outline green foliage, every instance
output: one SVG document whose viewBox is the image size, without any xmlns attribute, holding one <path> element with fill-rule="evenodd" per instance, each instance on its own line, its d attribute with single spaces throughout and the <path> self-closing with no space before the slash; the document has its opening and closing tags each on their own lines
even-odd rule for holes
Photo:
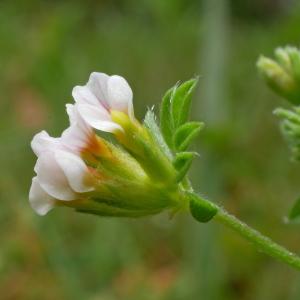
<svg viewBox="0 0 300 300">
<path fill-rule="evenodd" d="M 280 108 L 278 108 L 273 112 L 282 119 L 281 124 L 280 123 L 281 130 L 288 143 L 291 150 L 293 159 L 299 161 L 300 159 L 300 107 L 293 107 L 293 110 L 291 110 Z"/>
<path fill-rule="evenodd" d="M 198 135 L 205 123 L 200 122 L 188 122 L 192 96 L 198 81 L 198 76 L 181 84 L 176 85 L 167 91 L 162 100 L 160 111 L 160 128 L 164 139 L 169 148 L 175 153 L 175 159 L 172 161 L 174 166 L 178 172 L 177 177 L 177 181 L 179 182 L 184 178 L 190 167 L 195 154 L 196 153 L 186 151 L 192 142 Z"/>
<path fill-rule="evenodd" d="M 170 112 L 170 115 L 173 120 L 173 125 L 175 130 L 181 125 L 188 121 L 189 114 L 191 105 L 191 101 L 193 93 L 194 90 L 198 82 L 198 77 L 195 78 L 187 81 L 178 86 L 176 86 L 176 88 L 173 94 L 172 93 L 173 98 L 170 99 L 172 112 Z"/>
<path fill-rule="evenodd" d="M 300 161 L 300 107 L 294 106 L 290 111 L 289 109 L 277 108 L 274 112 L 274 114 L 281 118 L 281 122 L 280 126 L 282 133 L 286 139 L 288 143 L 289 147 L 291 151 L 293 160 Z M 298 198 L 289 213 L 288 218 L 290 221 L 294 221 L 298 219 L 300 215 L 300 198 Z"/>
<path fill-rule="evenodd" d="M 176 147 L 174 143 L 173 137 L 177 130 L 188 121 L 188 118 L 191 105 L 191 100 L 193 92 L 196 86 L 198 81 L 198 77 L 193 79 L 192 79 L 185 82 L 180 85 L 176 85 L 172 88 L 167 91 L 163 98 L 160 111 L 160 126 L 161 130 L 166 142 L 171 149 L 176 151 Z M 188 141 L 191 142 L 192 138 Z M 195 128 L 191 128 L 192 131 Z"/>
<path fill-rule="evenodd" d="M 258 59 L 257 63 L 257 67 L 259 71 L 263 78 L 266 82 L 275 92 L 283 97 L 295 105 L 300 105 L 300 52 L 296 47 L 287 46 L 283 48 L 277 48 L 274 53 L 275 55 L 275 60 L 262 56 Z"/>
<path fill-rule="evenodd" d="M 257 63 L 258 70 L 267 83 L 275 92 L 291 102 L 294 106 L 290 109 L 277 108 L 274 112 L 274 114 L 281 118 L 280 128 L 289 145 L 292 154 L 292 158 L 296 161 L 300 161 L 300 106 L 299 108 L 300 100 L 300 50 L 295 47 L 287 46 L 283 48 L 277 48 L 274 52 L 275 60 L 264 57 L 260 57 Z M 300 200 L 298 199 L 291 210 L 289 216 L 290 221 L 296 219 L 300 213 Z"/>
<path fill-rule="evenodd" d="M 186 150 L 193 140 L 197 137 L 201 130 L 204 126 L 204 122 L 187 122 L 179 127 L 175 132 L 173 140 L 174 148 L 179 151 L 183 151 Z"/>
<path fill-rule="evenodd" d="M 176 91 L 176 86 L 174 86 L 174 87 L 168 90 L 164 96 L 162 100 L 160 111 L 160 127 L 164 138 L 166 142 L 171 149 L 173 149 L 173 144 L 172 137 L 174 128 L 174 124 L 172 114 L 172 100 Z"/>
<path fill-rule="evenodd" d="M 178 172 L 177 177 L 177 182 L 179 182 L 184 178 L 190 167 L 193 159 L 195 155 L 195 153 L 191 152 L 181 152 L 177 153 L 175 158 L 173 162 L 173 164 L 175 168 Z"/>
<path fill-rule="evenodd" d="M 295 202 L 292 207 L 289 213 L 288 218 L 291 221 L 297 221 L 295 220 L 299 219 L 300 215 L 300 196 Z"/>
<path fill-rule="evenodd" d="M 291 66 L 291 68 L 293 72 L 294 77 L 299 84 L 300 84 L 300 51 L 295 48 L 290 48 L 289 51 L 289 55 Z"/>
<path fill-rule="evenodd" d="M 198 195 L 194 193 L 189 193 L 190 199 L 190 211 L 194 218 L 200 222 L 204 222 L 204 223 L 209 221 L 215 216 L 218 211 L 218 210 L 217 206 L 213 204 L 213 203 L 202 198 Z"/>
<path fill-rule="evenodd" d="M 144 125 L 148 128 L 149 132 L 152 136 L 156 143 L 156 144 L 160 146 L 160 148 L 165 155 L 171 160 L 172 160 L 173 156 L 161 133 L 160 129 L 157 124 L 155 115 L 153 111 L 152 110 L 148 110 L 145 116 L 144 121 Z"/>
</svg>

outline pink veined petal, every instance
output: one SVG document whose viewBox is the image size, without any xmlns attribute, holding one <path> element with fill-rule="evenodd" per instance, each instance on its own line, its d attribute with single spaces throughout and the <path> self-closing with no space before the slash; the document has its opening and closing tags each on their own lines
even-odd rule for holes
<svg viewBox="0 0 300 300">
<path fill-rule="evenodd" d="M 55 203 L 55 199 L 45 192 L 40 185 L 36 176 L 32 180 L 32 182 L 29 194 L 29 201 L 31 206 L 37 214 L 38 214 L 42 216 L 46 214 L 53 208 Z"/>
<path fill-rule="evenodd" d="M 88 192 L 94 190 L 92 183 L 92 179 L 87 167 L 82 159 L 74 154 L 64 151 L 55 151 L 55 157 L 58 164 L 63 171 L 67 179 L 69 184 L 74 191 L 81 193 Z"/>
<path fill-rule="evenodd" d="M 75 86 L 73 89 L 72 93 L 73 99 L 74 97 L 75 102 L 82 104 L 88 104 L 97 106 L 99 105 L 99 101 L 89 88 L 86 86 Z"/>
<path fill-rule="evenodd" d="M 122 77 L 117 75 L 114 75 L 109 78 L 107 85 L 108 100 L 110 105 L 110 108 L 114 110 L 122 111 L 128 114 L 133 112 L 132 102 L 133 94 L 131 89 L 129 85 L 126 80 Z"/>
<path fill-rule="evenodd" d="M 114 132 L 118 130 L 122 130 L 121 126 L 111 120 L 111 117 L 109 113 L 103 108 L 101 106 L 95 107 L 91 105 L 87 105 L 79 104 L 78 106 L 78 110 L 80 114 L 86 123 L 92 127 L 99 130 L 107 132 Z"/>
<path fill-rule="evenodd" d="M 104 73 L 92 72 L 86 85 L 98 100 L 108 111 L 109 109 L 109 105 L 107 101 L 108 98 L 107 93 L 107 82 L 109 78 L 109 76 L 108 75 Z"/>
<path fill-rule="evenodd" d="M 63 131 L 61 138 L 62 143 L 64 144 L 66 148 L 72 152 L 78 153 L 83 149 L 87 147 L 89 139 L 89 133 L 83 130 L 76 124 L 74 124 L 69 127 Z"/>
<path fill-rule="evenodd" d="M 48 133 L 45 131 L 41 131 L 34 136 L 31 142 L 31 147 L 33 151 L 38 157 L 45 151 L 53 150 L 62 148 L 62 146 L 60 142 L 60 138 L 56 138 L 50 137 Z"/>
<path fill-rule="evenodd" d="M 38 181 L 41 186 L 45 191 L 47 193 L 51 196 L 59 200 L 67 200 L 65 201 L 73 200 L 77 198 L 77 194 L 72 190 L 66 177 L 63 171 L 57 162 L 55 157 L 55 153 L 52 151 L 44 152 L 38 159 L 34 169 L 37 174 Z"/>
<path fill-rule="evenodd" d="M 66 108 L 70 121 L 70 125 L 76 125 L 82 129 L 82 131 L 88 132 L 92 132 L 92 128 L 86 123 L 80 114 L 78 110 L 78 106 L 81 105 L 76 103 L 77 104 L 66 104 Z M 87 104 L 82 104 L 85 105 L 89 105 Z"/>
<path fill-rule="evenodd" d="M 74 104 L 67 104 L 66 106 L 67 112 L 70 118 L 70 126 L 62 133 L 61 140 L 62 144 L 72 151 L 79 152 L 85 148 L 89 145 L 90 139 L 93 135 L 93 129 L 83 119 L 78 111 L 78 104 L 72 105 Z"/>
</svg>

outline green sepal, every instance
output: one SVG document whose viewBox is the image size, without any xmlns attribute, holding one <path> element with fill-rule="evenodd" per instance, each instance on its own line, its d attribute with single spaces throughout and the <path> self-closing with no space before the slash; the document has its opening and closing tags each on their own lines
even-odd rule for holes
<svg viewBox="0 0 300 300">
<path fill-rule="evenodd" d="M 158 126 L 156 121 L 156 117 L 153 111 L 152 110 L 148 110 L 145 117 L 144 122 L 144 124 L 149 131 L 155 141 L 159 146 L 163 153 L 171 160 L 172 160 L 173 156 L 170 150 L 163 137 L 159 127 Z"/>
<path fill-rule="evenodd" d="M 192 215 L 196 220 L 200 222 L 205 223 L 209 221 L 215 216 L 218 211 L 218 207 L 213 203 L 210 201 L 204 199 L 198 195 L 194 193 L 188 193 L 189 195 L 190 200 L 189 204 L 190 208 L 190 211 Z"/>
<path fill-rule="evenodd" d="M 177 153 L 175 158 L 173 162 L 173 164 L 178 173 L 177 172 L 176 181 L 179 182 L 184 178 L 188 171 L 191 165 L 193 159 L 196 153 L 192 152 L 179 152 L 181 153 Z"/>
<path fill-rule="evenodd" d="M 172 102 L 172 114 L 174 126 L 175 130 L 176 129 L 181 125 L 187 122 L 190 110 L 192 94 L 196 86 L 198 81 L 198 77 L 191 79 L 181 84 L 176 90 L 173 97 Z"/>
<path fill-rule="evenodd" d="M 191 143 L 198 135 L 203 127 L 204 127 L 204 123 L 202 122 L 189 122 L 180 126 L 175 132 L 173 140 L 174 146 L 177 151 L 185 151 Z"/>
<path fill-rule="evenodd" d="M 288 218 L 289 221 L 293 221 L 300 220 L 299 217 L 300 219 L 300 196 L 295 202 L 292 207 L 289 213 Z"/>
<path fill-rule="evenodd" d="M 161 106 L 160 109 L 160 128 L 167 145 L 172 149 L 173 148 L 172 139 L 174 125 L 173 122 L 173 118 L 171 112 L 172 99 L 176 90 L 177 86 L 173 87 L 167 91 L 162 100 Z"/>
</svg>

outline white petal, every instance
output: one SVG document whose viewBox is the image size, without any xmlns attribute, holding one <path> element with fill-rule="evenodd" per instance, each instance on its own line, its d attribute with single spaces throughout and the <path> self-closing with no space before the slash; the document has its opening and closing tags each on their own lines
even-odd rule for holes
<svg viewBox="0 0 300 300">
<path fill-rule="evenodd" d="M 107 100 L 108 99 L 107 92 L 107 84 L 109 77 L 108 75 L 104 73 L 92 72 L 89 78 L 87 85 L 86 85 L 102 105 L 103 105 L 108 111 L 109 107 Z"/>
<path fill-rule="evenodd" d="M 55 199 L 45 192 L 40 185 L 36 176 L 32 180 L 32 182 L 29 194 L 29 201 L 31 206 L 35 211 L 38 214 L 42 216 L 46 214 L 53 208 L 55 203 Z"/>
<path fill-rule="evenodd" d="M 133 103 L 134 102 L 130 101 L 128 103 L 127 112 L 128 110 L 128 115 L 131 120 L 134 120 L 134 112 Z"/>
<path fill-rule="evenodd" d="M 107 132 L 114 132 L 117 130 L 122 130 L 121 126 L 117 124 L 112 121 L 110 115 L 105 109 L 100 106 L 96 107 L 91 105 L 87 105 L 79 104 L 78 106 L 78 110 L 84 121 L 92 127 L 99 130 Z"/>
<path fill-rule="evenodd" d="M 31 145 L 32 149 L 34 152 L 38 157 L 45 151 L 53 150 L 58 149 L 62 149 L 61 143 L 60 142 L 60 138 L 56 138 L 50 137 L 48 133 L 45 131 L 41 131 L 34 136 L 31 142 Z"/>
<path fill-rule="evenodd" d="M 86 86 L 75 86 L 73 89 L 72 93 L 73 99 L 74 97 L 75 102 L 83 104 L 88 104 L 98 106 L 100 105 L 99 101 L 89 88 Z"/>
<path fill-rule="evenodd" d="M 58 164 L 61 168 L 66 176 L 69 183 L 73 190 L 79 193 L 82 193 L 92 191 L 94 188 L 91 183 L 92 182 L 90 174 L 87 167 L 82 159 L 78 156 L 74 154 L 64 151 L 55 151 L 55 157 Z"/>
<path fill-rule="evenodd" d="M 77 198 L 76 193 L 72 190 L 66 177 L 63 171 L 56 161 L 54 152 L 50 151 L 49 152 L 45 152 L 39 157 L 35 166 L 35 171 L 37 175 L 39 183 L 44 190 L 50 195 L 55 198 L 61 200 L 73 200 Z"/>
<path fill-rule="evenodd" d="M 122 111 L 128 114 L 133 112 L 132 101 L 133 94 L 131 89 L 126 80 L 122 77 L 117 75 L 114 75 L 109 78 L 107 85 L 108 100 L 110 105 L 110 108 L 114 110 Z"/>
<path fill-rule="evenodd" d="M 71 125 L 76 125 L 83 128 L 84 130 L 88 131 L 92 131 L 91 127 L 86 123 L 80 114 L 78 110 L 78 108 L 79 104 L 75 103 L 77 104 L 66 104 L 66 108 L 68 116 L 69 116 L 70 124 Z M 86 105 L 88 104 L 84 104 L 82 105 Z"/>
<path fill-rule="evenodd" d="M 67 104 L 66 107 L 70 120 L 70 125 L 62 134 L 61 139 L 61 143 L 68 149 L 74 152 L 79 152 L 83 149 L 87 147 L 90 141 L 94 134 L 93 129 L 83 119 L 78 111 L 78 104 L 72 105 L 74 104 Z"/>
<path fill-rule="evenodd" d="M 75 105 L 73 104 L 68 104 L 70 103 L 66 104 L 66 110 L 69 117 L 70 125 L 72 125 L 76 123 L 77 123 L 78 119 L 77 114 L 75 107 Z"/>
<path fill-rule="evenodd" d="M 77 153 L 78 153 L 83 149 L 87 147 L 89 142 L 89 137 L 91 133 L 85 131 L 76 124 L 74 124 L 69 127 L 63 131 L 61 138 L 62 143 L 64 144 L 66 148 L 72 152 Z"/>
<path fill-rule="evenodd" d="M 114 133 L 118 131 L 123 131 L 123 128 L 119 125 L 118 124 L 111 121 L 99 121 L 96 125 L 95 123 L 95 128 L 101 131 L 110 133 Z"/>
</svg>

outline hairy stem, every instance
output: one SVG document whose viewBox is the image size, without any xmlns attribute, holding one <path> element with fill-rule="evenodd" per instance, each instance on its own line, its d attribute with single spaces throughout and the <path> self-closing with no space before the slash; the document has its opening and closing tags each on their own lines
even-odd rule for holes
<svg viewBox="0 0 300 300">
<path fill-rule="evenodd" d="M 293 253 L 289 251 L 285 248 L 274 242 L 269 238 L 263 235 L 259 232 L 241 221 L 234 216 L 225 211 L 224 209 L 220 208 L 213 219 L 223 224 L 237 232 L 242 236 L 249 241 L 259 250 L 260 250 L 266 254 L 299 270 L 300 270 L 300 257 Z"/>
</svg>

